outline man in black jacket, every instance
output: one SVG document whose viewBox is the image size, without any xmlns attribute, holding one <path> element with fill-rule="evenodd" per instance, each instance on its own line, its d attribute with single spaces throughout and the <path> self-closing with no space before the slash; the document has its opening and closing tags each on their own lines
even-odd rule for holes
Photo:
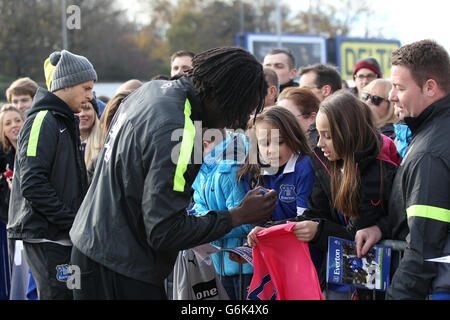
<svg viewBox="0 0 450 320">
<path fill-rule="evenodd" d="M 412 137 L 406 154 L 394 180 L 389 209 L 393 239 L 406 240 L 407 246 L 400 264 L 393 277 L 391 285 L 387 292 L 387 299 L 425 299 L 430 295 L 435 299 L 443 298 L 450 299 L 450 264 L 431 262 L 426 260 L 450 255 L 450 241 L 449 237 L 450 223 L 450 150 L 449 146 L 450 126 L 450 60 L 447 51 L 434 41 L 424 40 L 401 47 L 392 53 L 392 62 L 391 79 L 393 88 L 388 99 L 395 103 L 395 111 L 412 131 Z"/>
<path fill-rule="evenodd" d="M 202 217 L 188 215 L 186 211 L 193 193 L 191 186 L 200 168 L 202 160 L 202 128 L 244 128 L 255 108 L 257 113 L 262 109 L 267 88 L 262 66 L 253 55 L 240 48 L 226 47 L 211 49 L 195 56 L 188 76 L 173 81 L 155 80 L 145 84 L 126 98 L 118 110 L 101 151 L 92 183 L 75 219 L 70 235 L 73 243 L 72 263 L 79 267 L 81 275 L 79 287 L 74 290 L 74 299 L 166 299 L 163 282 L 173 268 L 178 251 L 219 239 L 234 227 L 244 224 L 261 222 L 269 217 L 276 204 L 276 192 L 271 190 L 264 195 L 257 190 L 250 191 L 237 208 L 223 211 L 213 211 Z"/>
<path fill-rule="evenodd" d="M 291 51 L 287 49 L 273 49 L 267 53 L 264 59 L 263 63 L 264 67 L 273 69 L 277 73 L 279 81 L 280 91 L 279 89 L 280 94 L 285 88 L 290 87 L 297 87 L 300 85 L 293 80 L 297 74 L 297 70 L 295 57 Z"/>
<path fill-rule="evenodd" d="M 32 107 L 27 114 L 27 118 L 20 132 L 16 158 L 7 230 L 9 239 L 23 240 L 25 256 L 37 285 L 39 299 L 71 299 L 73 295 L 66 285 L 71 253 L 71 242 L 68 234 L 76 213 L 87 190 L 87 180 L 86 171 L 82 157 L 78 121 L 74 114 L 80 112 L 82 107 L 92 99 L 92 91 L 97 75 L 91 63 L 84 57 L 64 51 L 51 53 L 45 64 L 47 82 L 50 92 L 40 87 L 36 93 Z"/>
</svg>

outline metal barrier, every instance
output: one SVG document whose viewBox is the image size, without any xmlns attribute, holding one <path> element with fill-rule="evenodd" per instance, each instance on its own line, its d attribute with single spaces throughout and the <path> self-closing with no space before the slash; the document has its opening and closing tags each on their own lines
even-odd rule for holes
<svg viewBox="0 0 450 320">
<path fill-rule="evenodd" d="M 392 277 L 398 267 L 406 249 L 407 245 L 406 241 L 392 240 L 388 239 L 379 242 L 378 244 L 388 246 L 392 248 L 391 263 L 391 269 L 390 273 Z M 245 300 L 243 284 L 243 268 L 241 263 L 239 266 L 239 293 L 240 291 L 239 300 Z M 172 287 L 171 279 L 172 281 L 172 273 L 164 283 L 170 301 L 172 297 L 171 287 Z M 219 277 L 222 281 L 222 275 L 224 272 L 224 253 L 223 251 L 219 253 L 220 255 L 220 270 Z M 246 242 L 247 236 L 240 236 L 240 244 L 241 246 Z M 223 240 L 221 240 L 220 245 L 222 248 L 223 244 Z"/>
<path fill-rule="evenodd" d="M 407 242 L 405 241 L 393 240 L 383 240 L 378 244 L 388 246 L 392 248 L 393 253 L 391 257 L 391 273 L 393 273 L 398 266 L 404 254 L 404 252 L 407 246 Z"/>
<path fill-rule="evenodd" d="M 243 265 L 239 263 L 239 300 L 245 300 L 243 289 Z M 220 270 L 219 277 L 222 282 L 222 275 L 224 272 L 224 252 L 222 251 L 223 252 L 219 252 L 220 256 Z M 246 242 L 247 238 L 246 234 L 245 236 L 239 236 L 240 243 L 240 247 L 241 246 Z M 223 247 L 223 240 L 220 240 L 220 247 Z"/>
<path fill-rule="evenodd" d="M 397 269 L 404 254 L 404 252 L 407 246 L 407 242 L 405 241 L 393 240 L 387 239 L 389 240 L 383 240 L 378 244 L 388 246 L 392 248 L 391 261 L 390 276 L 391 274 L 390 281 L 392 281 L 392 277 Z"/>
<path fill-rule="evenodd" d="M 407 245 L 406 241 L 393 240 L 389 239 L 385 240 L 379 242 L 378 244 L 391 247 L 392 248 L 391 263 L 391 267 L 390 272 L 391 276 L 390 279 L 392 279 L 392 276 L 395 272 L 399 265 L 402 258 Z M 239 281 L 240 285 L 239 289 L 240 295 L 239 300 L 243 300 L 247 297 L 243 297 L 243 289 L 242 270 L 242 266 L 240 263 L 239 272 Z M 220 252 L 220 271 L 219 278 L 222 279 L 223 270 L 224 266 L 223 256 L 224 252 Z M 246 236 L 240 236 L 240 245 L 243 245 L 246 241 Z M 221 241 L 219 246 L 223 246 L 223 242 Z"/>
</svg>

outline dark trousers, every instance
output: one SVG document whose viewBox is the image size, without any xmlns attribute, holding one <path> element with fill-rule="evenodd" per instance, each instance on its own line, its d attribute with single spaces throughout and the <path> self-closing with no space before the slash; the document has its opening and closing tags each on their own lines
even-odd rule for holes
<svg viewBox="0 0 450 320">
<path fill-rule="evenodd" d="M 92 260 L 79 251 L 75 246 L 72 250 L 72 265 L 79 266 L 81 275 L 80 282 L 80 289 L 73 289 L 73 296 L 75 300 L 168 300 L 162 283 L 158 286 L 127 277 L 115 272 Z"/>
<path fill-rule="evenodd" d="M 38 296 L 39 300 L 72 300 L 73 296 L 72 291 L 67 288 L 67 268 L 70 264 L 71 251 L 71 247 L 48 242 L 40 243 L 28 243 L 24 241 L 23 244 L 25 257 L 37 286 Z"/>
<path fill-rule="evenodd" d="M 242 274 L 242 284 L 239 275 L 231 276 L 222 276 L 221 282 L 225 289 L 231 301 L 232 300 L 246 300 L 248 293 L 248 289 L 250 285 L 252 278 L 252 274 Z M 241 292 L 240 290 L 241 287 Z"/>
</svg>

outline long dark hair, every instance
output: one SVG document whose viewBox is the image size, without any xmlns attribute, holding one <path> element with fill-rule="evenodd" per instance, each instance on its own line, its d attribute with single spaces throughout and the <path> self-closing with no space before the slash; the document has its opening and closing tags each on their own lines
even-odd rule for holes
<svg viewBox="0 0 450 320">
<path fill-rule="evenodd" d="M 282 107 L 275 106 L 267 109 L 255 117 L 254 124 L 250 121 L 248 134 L 249 138 L 249 152 L 244 165 L 238 172 L 238 180 L 242 180 L 247 173 L 249 174 L 249 180 L 255 181 L 251 187 L 262 185 L 261 164 L 259 160 L 259 156 L 257 158 L 258 161 L 252 161 L 252 156 L 259 155 L 259 151 L 255 136 L 255 128 L 258 123 L 265 122 L 269 123 L 274 127 L 280 130 L 280 135 L 289 147 L 293 154 L 297 154 L 301 155 L 301 158 L 311 153 L 311 150 L 304 133 L 297 121 L 291 112 Z"/>
<path fill-rule="evenodd" d="M 240 128 L 245 129 L 250 115 L 256 108 L 256 115 L 260 112 L 264 106 L 264 101 L 268 87 L 261 63 L 251 54 L 247 51 L 241 48 L 235 47 L 222 47 L 211 49 L 196 55 L 193 59 L 193 67 L 188 72 L 188 76 L 191 76 L 195 87 L 202 102 L 209 101 L 215 101 L 217 112 L 224 117 L 226 123 L 226 127 L 235 129 Z"/>
<path fill-rule="evenodd" d="M 381 147 L 376 129 L 373 119 L 373 115 L 370 109 L 367 105 L 352 94 L 345 91 L 339 91 L 324 100 L 320 106 L 319 111 L 325 114 L 328 119 L 330 127 L 330 134 L 335 152 L 341 160 L 334 161 L 330 161 L 331 186 L 331 194 L 335 208 L 342 212 L 345 216 L 354 217 L 359 217 L 359 201 L 360 173 L 356 166 L 355 153 L 359 151 L 363 151 L 368 149 L 375 144 L 377 145 L 377 155 Z"/>
</svg>

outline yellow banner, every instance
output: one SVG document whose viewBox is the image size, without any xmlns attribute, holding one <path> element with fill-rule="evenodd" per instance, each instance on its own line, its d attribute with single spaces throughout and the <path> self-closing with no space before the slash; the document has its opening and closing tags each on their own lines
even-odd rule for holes
<svg viewBox="0 0 450 320">
<path fill-rule="evenodd" d="M 340 61 L 341 73 L 343 80 L 353 80 L 352 77 L 353 68 L 358 60 L 372 56 L 375 57 L 379 64 L 384 78 L 390 78 L 391 58 L 391 54 L 395 49 L 399 48 L 399 43 L 377 42 L 372 41 L 368 42 L 342 41 L 339 49 L 340 51 Z"/>
</svg>

